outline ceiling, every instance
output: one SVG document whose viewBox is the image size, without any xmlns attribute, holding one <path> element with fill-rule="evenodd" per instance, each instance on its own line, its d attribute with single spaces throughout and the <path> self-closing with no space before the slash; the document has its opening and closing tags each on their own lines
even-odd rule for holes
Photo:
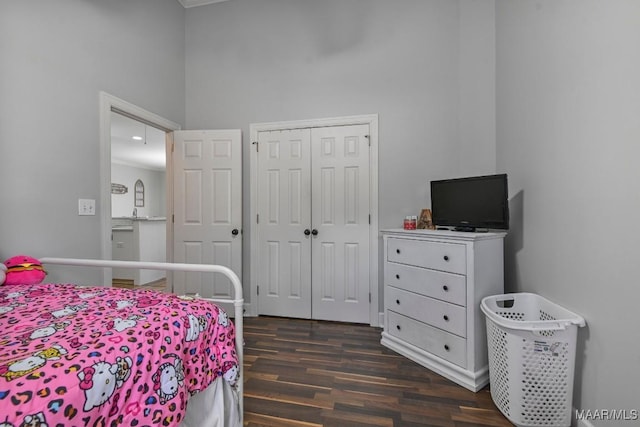
<svg viewBox="0 0 640 427">
<path fill-rule="evenodd" d="M 165 171 L 166 167 L 165 132 L 140 122 L 114 112 L 111 112 L 111 162 L 146 169 Z M 136 140 L 132 138 L 135 136 L 141 138 L 141 140 Z"/>
<path fill-rule="evenodd" d="M 178 0 L 183 7 L 187 8 L 199 6 L 226 1 L 229 1 L 227 0 Z"/>
</svg>

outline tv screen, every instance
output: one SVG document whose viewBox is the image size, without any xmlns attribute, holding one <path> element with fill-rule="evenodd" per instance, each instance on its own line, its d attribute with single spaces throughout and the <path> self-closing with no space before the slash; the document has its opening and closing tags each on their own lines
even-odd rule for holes
<svg viewBox="0 0 640 427">
<path fill-rule="evenodd" d="M 473 231 L 477 228 L 498 229 L 509 229 L 508 185 L 506 174 L 490 175 L 431 181 L 431 200 L 432 218 L 434 225 L 454 227 L 460 231 Z"/>
</svg>

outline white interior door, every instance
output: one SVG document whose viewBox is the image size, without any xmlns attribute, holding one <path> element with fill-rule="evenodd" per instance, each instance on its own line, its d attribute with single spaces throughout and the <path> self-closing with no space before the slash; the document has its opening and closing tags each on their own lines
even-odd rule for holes
<svg viewBox="0 0 640 427">
<path fill-rule="evenodd" d="M 259 254 L 258 301 L 260 314 L 305 318 L 311 318 L 311 243 L 310 228 L 311 224 L 310 129 L 260 132 L 258 136 L 258 194 Z"/>
<path fill-rule="evenodd" d="M 217 264 L 229 267 L 241 278 L 242 260 L 242 180 L 241 130 L 190 130 L 174 132 L 173 167 L 173 194 L 174 206 L 173 253 L 175 262 Z M 174 273 L 173 292 L 180 294 L 197 293 L 202 296 L 220 298 L 233 297 L 233 290 L 230 282 L 224 275 L 208 273 L 182 273 Z"/>
<path fill-rule="evenodd" d="M 258 239 L 259 269 L 257 278 L 259 314 L 304 318 L 369 323 L 369 255 L 370 233 L 368 124 L 307 129 L 264 131 L 258 133 Z"/>
<path fill-rule="evenodd" d="M 312 128 L 311 140 L 312 154 L 312 263 L 312 311 L 314 319 L 370 323 L 369 307 L 370 300 L 369 273 L 370 206 L 369 199 L 369 125 L 364 125 Z"/>
</svg>

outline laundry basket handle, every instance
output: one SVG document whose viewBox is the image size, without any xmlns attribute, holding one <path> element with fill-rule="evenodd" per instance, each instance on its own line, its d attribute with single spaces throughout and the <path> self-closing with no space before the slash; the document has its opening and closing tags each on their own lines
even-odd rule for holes
<svg viewBox="0 0 640 427">
<path fill-rule="evenodd" d="M 495 311 L 503 308 L 508 309 L 514 305 L 516 299 L 511 293 L 499 296 L 492 296 L 483 298 L 481 302 L 481 309 L 484 314 L 495 323 L 503 327 L 519 330 L 523 330 L 535 332 L 565 330 L 572 325 L 576 325 L 583 328 L 586 324 L 585 320 L 581 316 L 574 314 L 569 318 L 565 319 L 526 321 L 515 320 L 504 317 L 496 313 Z M 505 302 L 510 302 L 512 304 L 498 305 Z"/>
</svg>

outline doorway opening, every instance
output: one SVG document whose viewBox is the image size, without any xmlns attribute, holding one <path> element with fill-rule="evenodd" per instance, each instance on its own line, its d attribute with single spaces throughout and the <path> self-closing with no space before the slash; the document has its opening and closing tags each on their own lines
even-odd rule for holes
<svg viewBox="0 0 640 427">
<path fill-rule="evenodd" d="M 126 251 L 136 247 L 133 237 L 137 228 L 138 239 L 153 241 L 150 245 L 142 245 L 156 253 L 145 252 L 136 256 L 146 260 L 161 257 L 160 261 L 171 261 L 173 257 L 171 249 L 172 235 L 170 224 L 166 219 L 172 214 L 172 173 L 168 140 L 171 138 L 171 132 L 181 129 L 179 125 L 146 110 L 104 92 L 100 92 L 100 141 L 101 195 L 99 212 L 101 216 L 101 259 L 115 259 L 114 254 L 118 257 L 135 257 L 136 255 Z M 138 179 L 144 183 L 146 189 L 144 206 L 136 206 L 136 192 L 135 183 Z M 155 282 L 152 271 L 136 273 L 142 277 L 126 278 L 136 284 Z M 123 273 L 115 270 L 105 269 L 103 275 L 104 283 L 112 283 L 114 278 Z M 150 185 L 155 188 L 155 200 L 151 204 L 150 195 Z M 151 155 L 151 149 L 151 145 L 156 146 L 155 154 Z M 125 233 L 130 233 L 128 244 Z M 133 182 L 127 185 L 128 180 L 134 177 Z"/>
<path fill-rule="evenodd" d="M 111 115 L 111 190 L 112 248 L 112 259 L 123 261 L 141 261 L 166 262 L 166 220 L 167 216 L 166 195 L 166 131 L 112 110 Z M 135 270 L 119 268 L 112 270 L 113 276 L 112 285 L 120 287 L 151 286 L 158 288 L 166 288 L 166 272 L 157 270 Z"/>
</svg>

